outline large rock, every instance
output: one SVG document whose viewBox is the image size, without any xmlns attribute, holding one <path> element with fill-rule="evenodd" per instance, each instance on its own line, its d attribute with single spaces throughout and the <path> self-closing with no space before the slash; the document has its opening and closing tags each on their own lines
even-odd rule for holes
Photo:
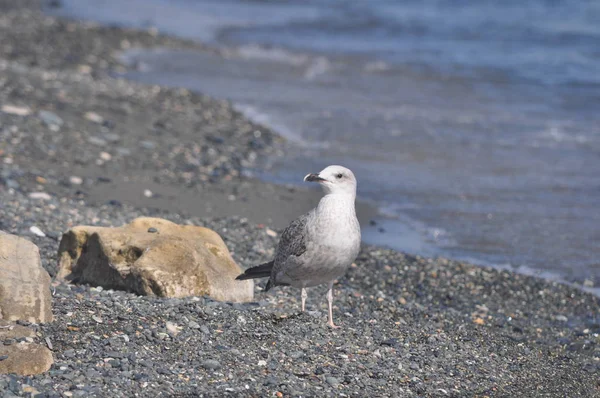
<svg viewBox="0 0 600 398">
<path fill-rule="evenodd" d="M 0 374 L 4 374 L 15 373 L 21 375 L 32 375 L 41 373 L 47 371 L 53 362 L 51 351 L 44 346 L 33 343 L 35 336 L 35 332 L 30 328 L 0 320 Z M 10 341 L 13 344 L 6 344 Z"/>
<path fill-rule="evenodd" d="M 13 323 L 0 320 L 0 342 L 10 339 L 14 339 L 30 337 L 32 338 L 35 337 L 35 332 L 31 329 L 27 327 Z"/>
<path fill-rule="evenodd" d="M 25 239 L 0 231 L 0 319 L 12 321 L 21 320 L 35 323 L 52 321 L 50 282 L 50 276 L 42 267 L 38 248 L 35 244 Z"/>
<path fill-rule="evenodd" d="M 58 277 L 77 283 L 86 283 L 107 288 L 131 291 L 141 295 L 153 295 L 165 297 L 177 297 L 207 295 L 217 300 L 235 302 L 251 301 L 253 297 L 253 282 L 241 283 L 234 278 L 242 272 L 240 267 L 234 262 L 224 242 L 216 232 L 206 228 L 194 226 L 181 226 L 166 220 L 157 218 L 139 218 L 126 225 L 116 228 L 81 226 L 75 227 L 63 235 L 59 248 L 59 270 Z"/>
<path fill-rule="evenodd" d="M 10 345 L 0 345 L 0 374 L 6 374 L 15 373 L 19 375 L 34 375 L 48 371 L 53 362 L 52 353 L 45 347 L 41 345 L 24 341 L 16 342 Z"/>
</svg>

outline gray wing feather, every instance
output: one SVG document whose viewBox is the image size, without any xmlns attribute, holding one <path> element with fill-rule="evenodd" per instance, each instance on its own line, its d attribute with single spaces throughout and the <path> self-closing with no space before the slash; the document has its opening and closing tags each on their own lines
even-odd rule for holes
<svg viewBox="0 0 600 398">
<path fill-rule="evenodd" d="M 290 256 L 299 257 L 306 251 L 306 226 L 309 214 L 307 213 L 292 222 L 283 232 L 278 246 L 271 275 L 271 279 L 274 279 L 278 272 L 282 270 Z"/>
</svg>

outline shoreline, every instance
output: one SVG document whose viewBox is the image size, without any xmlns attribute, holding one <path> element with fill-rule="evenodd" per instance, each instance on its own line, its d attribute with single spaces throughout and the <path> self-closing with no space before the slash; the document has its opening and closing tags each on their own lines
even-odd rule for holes
<svg viewBox="0 0 600 398">
<path fill-rule="evenodd" d="M 68 143 L 51 155 L 38 143 L 32 143 L 32 148 L 26 148 L 22 161 L 37 160 L 34 168 L 48 180 L 46 187 L 55 194 L 83 197 L 96 205 L 113 200 L 143 207 L 153 207 L 165 210 L 173 207 L 173 197 L 182 197 L 181 203 L 175 203 L 175 209 L 191 216 L 226 216 L 237 208 L 239 213 L 252 209 L 251 220 L 260 223 L 268 223 L 280 228 L 286 226 L 290 219 L 310 209 L 321 195 L 314 187 L 286 186 L 267 183 L 254 177 L 253 169 L 261 167 L 268 156 L 283 156 L 284 139 L 268 128 L 248 120 L 228 102 L 193 93 L 185 89 L 150 86 L 112 77 L 112 72 L 125 70 L 125 65 L 119 61 L 121 51 L 131 47 L 154 47 L 207 49 L 202 44 L 144 31 L 100 26 L 94 23 L 69 21 L 40 14 L 38 18 L 48 21 L 57 41 L 85 41 L 96 42 L 91 55 L 79 54 L 78 59 L 92 60 L 96 63 L 81 63 L 67 60 L 73 56 L 36 48 L 28 52 L 23 50 L 2 59 L 7 61 L 2 70 L 16 83 L 24 71 L 40 89 L 37 96 L 49 98 L 62 90 L 70 90 L 73 97 L 61 98 L 60 115 L 68 129 L 76 132 L 76 144 L 85 149 L 77 156 L 67 153 L 76 149 L 75 143 Z M 358 202 L 357 209 L 362 223 L 366 224 L 378 211 L 367 202 Z M 55 111 L 56 105 L 37 99 L 26 103 L 32 113 L 41 110 Z M 18 4 L 27 11 L 15 18 L 20 24 L 37 2 L 30 1 Z M 16 178 L 21 186 L 33 190 L 40 188 L 32 179 Z M 163 191 L 151 200 L 143 195 L 145 189 Z M 67 181 L 69 176 L 82 177 L 84 183 L 75 186 Z M 98 123 L 90 122 L 85 116 L 91 112 L 103 119 Z M 96 104 L 93 96 L 108 96 L 111 102 Z M 144 97 L 157 101 L 153 109 L 138 109 L 148 103 Z M 272 212 L 280 201 L 294 204 Z M 15 83 L 14 91 L 24 91 L 26 87 Z M 189 107 L 191 115 L 182 115 L 182 107 Z M 161 159 L 138 159 L 142 156 L 159 156 Z M 97 159 L 102 153 L 110 155 L 109 160 Z M 58 90 L 52 83 L 53 78 L 60 81 Z M 209 158 L 209 165 L 203 166 L 203 156 Z M 132 101 L 128 94 L 139 89 Z M 48 168 L 57 178 L 46 176 Z M 102 40 L 93 39 L 97 31 Z M 206 197 L 210 197 L 210 204 L 203 203 Z M 77 47 L 86 47 L 86 43 L 77 43 Z M 217 109 L 204 112 L 202 107 Z M 3 34 L 11 40 L 8 29 Z M 11 99 L 15 105 L 22 99 Z M 136 115 L 130 110 L 137 106 Z"/>
<path fill-rule="evenodd" d="M 269 295 L 256 288 L 256 304 L 232 305 L 204 298 L 162 299 L 75 285 L 57 285 L 53 305 L 55 322 L 36 326 L 39 340 L 51 339 L 55 363 L 48 373 L 30 377 L 0 376 L 0 388 L 18 396 L 27 395 L 26 385 L 47 396 L 128 396 L 151 393 L 173 396 L 254 396 L 280 393 L 284 396 L 393 395 L 420 396 L 535 396 L 548 395 L 591 396 L 598 393 L 600 368 L 600 298 L 571 287 L 534 277 L 443 259 L 428 259 L 364 244 L 358 261 L 335 286 L 335 311 L 344 328 L 333 331 L 324 326 L 325 302 L 320 287 L 309 291 L 308 313 L 298 314 L 299 291 L 279 288 Z M 267 228 L 277 229 L 314 204 L 319 192 L 261 182 L 247 176 L 265 157 L 282 155 L 282 139 L 268 129 L 248 121 L 227 103 L 181 89 L 147 86 L 110 77 L 110 68 L 118 68 L 115 55 L 125 39 L 131 44 L 185 46 L 194 44 L 149 33 L 62 20 L 42 14 L 34 1 L 15 2 L 0 0 L 0 34 L 10 44 L 0 48 L 0 104 L 28 110 L 26 116 L 0 112 L 0 229 L 32 240 L 40 248 L 43 265 L 53 277 L 56 271 L 56 254 L 61 233 L 75 224 L 120 225 L 139 215 L 161 216 L 176 222 L 209 226 L 222 235 L 237 262 L 245 268 L 271 256 L 278 238 L 267 234 Z M 182 326 L 179 335 L 166 334 L 166 321 Z M 30 226 L 37 226 L 48 235 L 42 238 L 29 233 Z M 31 199 L 30 192 L 47 192 L 47 199 Z M 217 361 L 219 366 L 206 366 L 206 359 Z M 92 316 L 106 320 L 101 325 Z"/>
<path fill-rule="evenodd" d="M 470 204 L 469 194 L 457 201 L 453 192 L 438 196 L 429 190 L 438 185 L 434 182 L 425 187 L 405 189 L 402 181 L 394 185 L 403 192 L 392 197 L 378 181 L 377 186 L 387 193 L 386 202 L 381 202 L 380 190 L 374 189 L 363 169 L 360 186 L 366 196 L 357 198 L 369 203 L 373 214 L 377 211 L 376 227 L 362 221 L 365 242 L 430 257 L 438 256 L 502 269 L 508 264 L 513 271 L 571 284 L 600 295 L 599 281 L 594 268 L 589 244 L 569 243 L 576 228 L 564 228 L 559 231 L 550 227 L 540 238 L 542 243 L 532 246 L 525 243 L 529 239 L 519 239 L 520 231 L 533 230 L 528 236 L 535 241 L 536 231 L 543 231 L 535 219 L 530 225 L 505 208 L 492 206 L 489 210 L 496 216 L 486 219 L 488 213 L 479 213 L 479 198 Z M 165 47 L 145 49 L 139 47 L 120 50 L 116 58 L 126 65 L 126 71 L 115 71 L 112 75 L 144 84 L 157 84 L 176 88 L 182 86 L 201 94 L 206 90 L 215 98 L 232 98 L 233 108 L 247 115 L 238 105 L 246 103 L 233 91 L 219 89 L 223 84 L 211 84 L 212 78 L 218 80 L 224 77 L 214 72 L 215 66 L 223 65 L 223 69 L 255 68 L 233 54 L 245 47 L 212 42 L 193 49 Z M 268 157 L 272 162 L 258 167 L 267 169 L 266 173 L 258 173 L 263 181 L 279 183 L 283 180 L 303 192 L 302 184 L 297 176 L 291 182 L 290 169 L 301 176 L 308 170 L 301 165 L 318 161 L 313 155 L 303 154 L 302 146 L 310 143 L 295 144 L 290 131 L 286 134 L 286 124 L 275 122 L 270 117 L 278 118 L 277 110 L 259 106 L 255 109 L 262 109 L 266 118 L 253 118 L 251 113 L 247 120 L 258 122 L 286 139 L 287 157 L 273 156 Z M 259 97 L 265 88 L 261 77 L 260 84 L 250 85 L 248 103 Z M 536 217 L 540 223 L 556 226 L 555 217 L 561 218 L 545 206 L 542 211 L 549 212 L 547 217 Z M 177 209 L 192 215 L 198 214 L 195 206 L 182 206 Z M 542 237 L 553 236 L 563 244 L 547 246 L 551 241 Z M 282 217 L 281 222 L 275 222 L 276 226 L 282 226 L 296 214 L 290 213 L 288 218 Z M 196 74 L 184 66 L 196 63 L 200 71 Z M 232 79 L 226 86 L 237 86 L 236 76 L 229 74 Z M 355 171 L 359 174 L 364 163 L 358 162 Z M 477 234 L 474 230 L 487 229 L 491 233 Z M 297 156 L 305 160 L 301 162 L 286 160 Z M 401 203 L 402 210 L 386 211 Z M 434 155 L 426 157 L 434 162 L 440 157 Z M 154 59 L 151 53 L 167 54 Z M 437 176 L 443 176 L 445 172 L 438 170 Z M 239 83 L 245 87 L 247 82 L 242 79 Z M 179 53 L 188 54 L 180 60 Z M 462 209 L 458 214 L 452 214 L 458 208 Z M 285 177 L 277 178 L 279 173 L 284 173 Z M 408 131 L 413 129 L 401 123 Z M 330 61 L 337 64 L 334 56 Z M 221 214 L 231 214 L 224 210 Z M 278 76 L 277 82 L 284 76 Z M 443 181 L 437 181 L 443 187 Z"/>
<path fill-rule="evenodd" d="M 158 169 L 150 170 L 139 165 L 134 173 L 142 174 L 140 180 L 132 180 L 122 174 L 123 170 L 117 169 L 108 183 L 91 184 L 87 193 L 88 203 L 99 204 L 112 200 L 129 203 L 137 206 L 176 211 L 191 216 L 208 216 L 219 217 L 232 214 L 249 215 L 251 221 L 269 224 L 276 228 L 284 228 L 290 220 L 307 211 L 318 201 L 320 194 L 315 188 L 301 185 L 302 174 L 298 176 L 298 184 L 283 185 L 262 180 L 255 176 L 254 170 L 269 167 L 267 163 L 285 155 L 287 138 L 268 125 L 263 125 L 246 116 L 233 104 L 221 99 L 212 99 L 222 105 L 226 103 L 235 120 L 241 120 L 268 137 L 257 145 L 264 146 L 264 156 L 258 155 L 256 161 L 242 166 L 241 174 L 248 178 L 235 179 L 240 185 L 219 179 L 198 189 L 196 184 L 201 182 L 182 175 L 159 176 Z M 185 50 L 220 53 L 221 49 L 204 43 L 159 33 L 153 28 L 145 30 L 123 27 L 104 26 L 95 22 L 80 22 L 60 17 L 50 17 L 57 21 L 67 23 L 67 31 L 74 28 L 68 22 L 74 23 L 88 33 L 93 42 L 93 32 L 102 31 L 105 38 L 93 58 L 97 61 L 91 72 L 92 76 L 101 75 L 143 87 L 149 85 L 122 77 L 128 71 L 136 71 L 139 65 L 123 60 L 123 54 L 135 49 L 144 50 L 158 49 L 169 50 Z M 385 216 L 377 204 L 358 197 L 357 202 L 357 212 L 363 231 L 363 239 L 372 244 L 417 254 L 419 250 L 432 256 L 445 257 L 441 248 L 412 227 L 408 227 L 396 218 Z M 600 297 L 600 289 L 594 275 L 571 274 L 554 269 L 550 270 L 534 268 L 526 264 L 517 265 L 509 264 L 509 270 L 526 275 L 532 275 L 576 287 Z M 501 270 L 506 269 L 506 263 L 490 263 L 484 259 L 457 256 L 452 259 L 495 268 Z M 392 243 L 394 239 L 387 229 L 373 221 L 389 224 L 390 230 L 409 235 L 408 241 L 412 242 L 405 246 Z M 163 195 L 149 200 L 142 195 L 145 189 L 152 189 L 156 180 L 161 184 L 168 183 L 169 187 L 156 187 Z M 187 131 L 177 137 L 186 143 L 194 144 L 194 131 Z M 186 95 L 193 95 L 187 88 L 160 86 L 166 90 L 180 91 Z M 73 67 L 72 62 L 55 60 L 49 64 L 56 64 L 63 68 Z M 97 173 L 93 164 L 81 171 L 84 175 Z M 282 201 L 293 205 L 288 206 L 276 206 Z M 126 39 L 119 38 L 119 32 L 125 35 Z M 201 93 L 197 94 L 203 98 L 211 98 Z M 144 136 L 139 130 L 134 135 Z M 211 180 L 210 176 L 199 176 Z M 179 166 L 169 165 L 173 169 Z M 75 69 L 80 70 L 80 63 Z"/>
</svg>

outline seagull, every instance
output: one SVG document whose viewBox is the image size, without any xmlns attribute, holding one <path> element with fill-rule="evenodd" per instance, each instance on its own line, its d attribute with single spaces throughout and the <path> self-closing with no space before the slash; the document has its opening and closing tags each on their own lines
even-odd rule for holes
<svg viewBox="0 0 600 398">
<path fill-rule="evenodd" d="M 301 289 L 301 307 L 304 312 L 307 295 L 306 288 L 328 283 L 328 325 L 333 328 L 337 328 L 333 321 L 333 284 L 336 279 L 342 276 L 356 258 L 360 249 L 361 233 L 355 210 L 357 180 L 350 169 L 337 165 L 330 165 L 317 174 L 312 173 L 305 176 L 303 181 L 319 183 L 325 194 L 314 209 L 296 219 L 283 231 L 273 260 L 248 269 L 235 279 L 242 280 L 269 277 L 265 292 L 275 286 L 292 286 Z"/>
</svg>

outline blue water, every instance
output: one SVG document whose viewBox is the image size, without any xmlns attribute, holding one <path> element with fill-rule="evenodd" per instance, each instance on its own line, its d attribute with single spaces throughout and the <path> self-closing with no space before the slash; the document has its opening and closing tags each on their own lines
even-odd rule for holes
<svg viewBox="0 0 600 398">
<path fill-rule="evenodd" d="M 571 280 L 600 282 L 600 1 L 504 1 L 280 0 L 142 0 L 118 1 L 64 0 L 61 14 L 110 23 L 150 29 L 206 42 L 218 52 L 132 49 L 122 57 L 139 69 L 124 76 L 146 82 L 186 87 L 232 101 L 246 115 L 270 126 L 290 139 L 289 156 L 274 163 L 262 177 L 283 182 L 298 182 L 300 176 L 331 163 L 347 164 L 358 175 L 360 196 L 381 206 L 383 217 L 379 220 L 386 232 L 369 231 L 369 240 L 419 254 L 448 256 Z"/>
</svg>

